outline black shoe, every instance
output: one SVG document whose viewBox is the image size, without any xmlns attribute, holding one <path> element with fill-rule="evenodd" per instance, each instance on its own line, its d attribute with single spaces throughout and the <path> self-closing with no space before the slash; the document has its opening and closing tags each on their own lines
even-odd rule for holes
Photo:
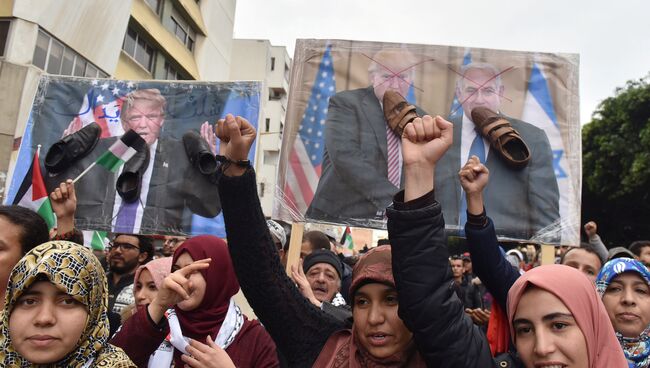
<svg viewBox="0 0 650 368">
<path fill-rule="evenodd" d="M 211 151 L 209 145 L 201 135 L 195 131 L 189 131 L 184 134 L 182 138 L 186 153 L 191 164 L 201 172 L 202 174 L 210 176 L 216 172 L 218 167 L 216 157 Z"/>
<path fill-rule="evenodd" d="M 101 127 L 94 122 L 73 133 L 64 137 L 52 145 L 49 149 L 45 157 L 45 167 L 49 173 L 59 173 L 70 167 L 73 163 L 82 158 L 92 151 L 99 140 L 101 133 Z"/>
<path fill-rule="evenodd" d="M 149 164 L 150 158 L 150 153 L 149 146 L 142 140 L 132 147 L 138 152 L 125 164 L 125 165 L 116 182 L 116 190 L 124 202 L 131 203 L 137 201 L 140 197 L 142 182 L 142 178 Z"/>
</svg>

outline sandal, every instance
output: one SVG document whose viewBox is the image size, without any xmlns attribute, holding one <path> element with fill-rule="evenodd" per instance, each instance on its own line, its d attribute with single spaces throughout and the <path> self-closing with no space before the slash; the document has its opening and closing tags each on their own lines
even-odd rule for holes
<svg viewBox="0 0 650 368">
<path fill-rule="evenodd" d="M 527 145 L 516 130 L 512 127 L 509 121 L 495 112 L 485 107 L 478 107 L 473 109 L 471 113 L 472 119 L 479 133 L 489 141 L 491 146 L 510 167 L 517 170 L 522 169 L 527 165 L 530 159 L 530 151 Z"/>
<path fill-rule="evenodd" d="M 384 115 L 390 128 L 396 133 L 398 137 L 401 137 L 404 129 L 406 125 L 418 117 L 415 105 L 409 105 L 405 98 L 395 91 L 387 90 L 383 97 L 383 107 Z"/>
</svg>

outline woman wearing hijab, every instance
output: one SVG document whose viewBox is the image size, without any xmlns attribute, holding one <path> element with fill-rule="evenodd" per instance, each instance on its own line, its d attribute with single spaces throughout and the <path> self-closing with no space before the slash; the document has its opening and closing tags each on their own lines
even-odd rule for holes
<svg viewBox="0 0 650 368">
<path fill-rule="evenodd" d="M 127 320 L 112 341 L 116 345 L 122 347 L 138 366 L 163 367 L 168 367 L 173 360 L 176 367 L 188 366 L 195 367 L 208 362 L 211 358 L 209 353 L 224 350 L 237 367 L 278 367 L 274 343 L 258 321 L 249 321 L 232 299 L 239 287 L 225 241 L 213 236 L 197 236 L 186 241 L 174 251 L 172 273 L 165 278 L 153 300 L 147 306 L 139 306 L 135 315 Z M 173 348 L 168 351 L 156 350 L 168 334 Z M 155 352 L 155 364 L 150 361 L 150 355 Z"/>
<path fill-rule="evenodd" d="M 160 289 L 165 278 L 171 273 L 172 263 L 172 257 L 161 258 L 155 259 L 139 267 L 136 271 L 134 277 L 134 297 L 136 305 L 145 305 L 152 302 Z"/>
<path fill-rule="evenodd" d="M 628 258 L 617 258 L 606 263 L 601 270 L 597 278 L 596 286 L 615 331 L 619 343 L 632 367 L 639 368 L 650 367 L 650 272 L 641 262 Z"/>
<path fill-rule="evenodd" d="M 107 313 L 107 282 L 105 274 L 99 262 L 89 249 L 67 241 L 52 241 L 38 246 L 27 253 L 15 266 L 10 276 L 0 334 L 0 365 L 10 367 L 26 367 L 37 366 L 86 368 L 91 367 L 135 367 L 126 354 L 120 349 L 108 343 L 109 333 Z"/>
<path fill-rule="evenodd" d="M 520 357 L 527 368 L 543 366 L 606 368 L 624 368 L 629 366 L 617 341 L 606 311 L 593 285 L 583 273 L 571 267 L 563 265 L 545 265 L 533 269 L 518 278 L 508 293 L 508 319 L 510 323 L 510 331 Z"/>
<path fill-rule="evenodd" d="M 309 302 L 301 293 L 283 269 L 260 207 L 253 168 L 243 163 L 255 138 L 255 130 L 244 118 L 229 116 L 217 123 L 216 133 L 220 140 L 221 153 L 230 162 L 224 166 L 219 188 L 231 255 L 243 291 L 248 301 L 275 341 L 290 367 L 394 367 L 455 366 L 461 366 L 465 359 L 462 354 L 474 355 L 476 346 L 471 344 L 462 347 L 455 344 L 451 331 L 437 330 L 448 345 L 435 345 L 431 351 L 418 350 L 419 344 L 398 314 L 402 308 L 398 296 L 389 246 L 379 247 L 362 256 L 354 268 L 350 290 L 353 319 L 346 321 L 337 320 Z M 439 118 L 436 123 L 446 128 L 452 125 Z M 491 361 L 487 347 L 480 356 Z M 433 124 L 433 118 L 426 117 L 428 124 Z M 433 173 L 428 178 L 433 186 Z M 444 223 L 435 223 L 444 230 Z M 450 131 L 444 135 L 450 139 Z M 413 152 L 417 157 L 421 152 Z"/>
</svg>

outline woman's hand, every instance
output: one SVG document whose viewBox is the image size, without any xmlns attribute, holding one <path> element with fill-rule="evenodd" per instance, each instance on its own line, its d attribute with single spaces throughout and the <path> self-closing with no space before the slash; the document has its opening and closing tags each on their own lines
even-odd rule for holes
<svg viewBox="0 0 650 368">
<path fill-rule="evenodd" d="M 172 273 L 165 278 L 154 300 L 149 304 L 148 311 L 151 318 L 155 323 L 159 323 L 163 316 L 166 310 L 186 299 L 189 299 L 193 289 L 192 283 L 189 279 L 190 275 L 197 271 L 208 268 L 211 258 L 196 261 Z"/>
<path fill-rule="evenodd" d="M 206 338 L 207 345 L 193 339 L 190 339 L 190 343 L 185 350 L 191 355 L 184 354 L 180 357 L 188 366 L 194 368 L 234 368 L 235 366 L 228 354 L 213 341 L 209 335 Z"/>
</svg>

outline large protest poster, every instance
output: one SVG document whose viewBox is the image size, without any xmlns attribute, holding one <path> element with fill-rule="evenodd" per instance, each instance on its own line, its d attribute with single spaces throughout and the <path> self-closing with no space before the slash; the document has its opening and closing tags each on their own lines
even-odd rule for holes
<svg viewBox="0 0 650 368">
<path fill-rule="evenodd" d="M 92 79 L 56 76 L 43 76 L 40 81 L 26 128 L 21 141 L 6 202 L 12 202 L 37 148 L 41 146 L 40 157 L 46 187 L 49 192 L 66 179 L 76 177 L 100 157 L 130 128 L 145 140 L 147 148 L 113 173 L 97 164 L 76 183 L 77 196 L 76 227 L 85 230 L 124 232 L 128 233 L 185 235 L 207 233 L 225 236 L 217 185 L 214 175 L 203 174 L 190 159 L 191 149 L 201 146 L 214 153 L 218 148 L 218 140 L 214 135 L 214 123 L 228 113 L 243 116 L 257 127 L 260 110 L 259 103 L 261 82 L 130 81 L 107 79 Z M 51 146 L 64 137 L 75 137 L 73 133 L 95 122 L 101 129 L 99 139 L 85 155 L 76 158 L 63 168 L 49 169 L 44 163 Z M 116 190 L 116 182 L 128 168 L 138 175 L 138 186 L 136 194 L 129 198 Z M 193 139 L 183 137 L 190 131 L 196 132 Z M 256 155 L 253 149 L 249 158 L 253 161 Z"/>
<path fill-rule="evenodd" d="M 490 171 L 490 182 L 485 191 L 485 205 L 500 237 L 551 243 L 577 244 L 579 240 L 581 165 L 578 80 L 578 56 L 574 55 L 438 46 L 335 40 L 299 40 L 296 45 L 280 165 L 277 201 L 274 207 L 274 218 L 333 223 L 364 227 L 385 228 L 384 209 L 392 202 L 392 197 L 403 185 L 398 139 L 393 139 L 382 110 L 381 98 L 387 89 L 397 91 L 416 107 L 419 114 L 440 115 L 454 124 L 454 144 L 436 166 L 435 195 L 442 206 L 447 229 L 450 235 L 463 235 L 466 204 L 457 173 L 470 155 L 477 155 Z M 528 148 L 528 161 L 524 166 L 513 167 L 472 121 L 471 112 L 475 107 L 486 107 L 498 113 L 517 131 Z"/>
</svg>

